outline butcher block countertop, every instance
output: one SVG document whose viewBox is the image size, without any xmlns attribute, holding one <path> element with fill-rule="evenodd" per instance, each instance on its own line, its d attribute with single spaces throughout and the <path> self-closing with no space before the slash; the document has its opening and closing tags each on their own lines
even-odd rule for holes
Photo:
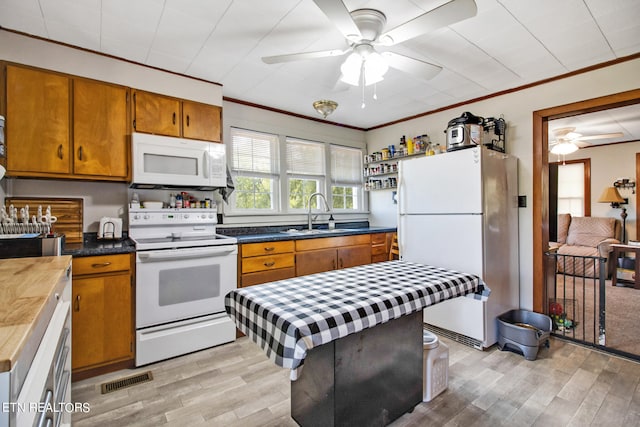
<svg viewBox="0 0 640 427">
<path fill-rule="evenodd" d="M 36 326 L 42 322 L 50 322 L 42 317 L 50 315 L 45 308 L 60 279 L 66 274 L 72 260 L 72 256 L 58 256 L 56 257 L 43 257 L 4 259 L 0 259 L 0 372 L 10 371 L 15 364 L 25 344 L 30 338 Z"/>
</svg>

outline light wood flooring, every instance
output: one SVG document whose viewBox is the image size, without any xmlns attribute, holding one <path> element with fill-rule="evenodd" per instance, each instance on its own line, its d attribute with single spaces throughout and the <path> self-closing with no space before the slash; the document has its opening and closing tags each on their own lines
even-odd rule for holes
<svg viewBox="0 0 640 427">
<path fill-rule="evenodd" d="M 495 346 L 483 352 L 462 345 L 445 338 L 440 339 L 450 347 L 449 388 L 430 402 L 419 404 L 412 413 L 406 414 L 393 423 L 393 427 L 408 426 L 634 426 L 640 425 L 640 363 L 609 355 L 557 339 L 551 338 L 551 349 L 541 348 L 536 361 L 528 361 L 521 355 L 508 351 L 500 352 Z M 73 426 L 244 426 L 297 426 L 290 416 L 290 387 L 287 370 L 278 367 L 268 360 L 260 348 L 245 337 L 232 343 L 133 370 L 125 370 L 73 383 L 72 400 L 90 403 L 90 412 L 73 414 Z M 102 395 L 99 388 L 102 383 L 151 369 L 154 377 L 152 381 Z"/>
</svg>

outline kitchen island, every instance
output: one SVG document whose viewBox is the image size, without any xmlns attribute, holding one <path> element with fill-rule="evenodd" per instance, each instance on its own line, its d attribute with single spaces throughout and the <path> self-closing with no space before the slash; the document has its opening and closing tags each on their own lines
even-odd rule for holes
<svg viewBox="0 0 640 427">
<path fill-rule="evenodd" d="M 463 295 L 480 298 L 486 290 L 482 281 L 476 276 L 421 264 L 398 261 L 389 261 L 294 278 L 232 291 L 225 298 L 226 309 L 238 328 L 261 347 L 272 361 L 282 367 L 291 369 L 291 415 L 300 425 L 386 425 L 422 401 L 422 308 Z"/>
<path fill-rule="evenodd" d="M 34 425 L 35 421 L 46 423 L 47 419 L 66 425 L 70 425 L 70 412 L 60 411 L 60 405 L 70 401 L 70 316 L 71 256 L 0 259 L 0 317 L 2 324 L 0 331 L 0 399 L 4 409 L 0 414 L 0 425 Z M 17 405 L 36 405 L 50 393 L 50 406 L 59 411 L 35 409 L 17 410 Z M 54 373 L 54 361 L 57 368 Z"/>
</svg>

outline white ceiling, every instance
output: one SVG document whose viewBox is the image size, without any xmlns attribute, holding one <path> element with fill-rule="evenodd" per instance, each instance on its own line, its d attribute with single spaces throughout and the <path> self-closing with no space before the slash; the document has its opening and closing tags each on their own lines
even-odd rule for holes
<svg viewBox="0 0 640 427">
<path fill-rule="evenodd" d="M 326 98 L 338 101 L 339 107 L 327 120 L 362 128 L 371 127 L 640 52 L 640 0 L 476 0 L 478 11 L 476 16 L 394 46 L 396 52 L 442 66 L 443 70 L 431 81 L 424 81 L 394 69 L 388 71 L 383 82 L 377 84 L 377 100 L 372 99 L 372 87 L 366 87 L 364 110 L 361 88 L 336 85 L 343 56 L 268 65 L 261 61 L 264 56 L 347 47 L 347 41 L 312 0 L 0 0 L 0 26 L 152 66 L 222 84 L 224 96 L 308 116 L 318 117 L 311 105 L 313 101 Z M 371 8 L 384 11 L 390 29 L 440 5 L 447 0 L 343 0 L 348 9 Z"/>
</svg>

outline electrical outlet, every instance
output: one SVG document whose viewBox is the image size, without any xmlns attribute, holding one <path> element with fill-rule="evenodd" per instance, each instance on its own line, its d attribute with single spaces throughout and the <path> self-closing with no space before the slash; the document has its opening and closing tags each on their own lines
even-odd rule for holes
<svg viewBox="0 0 640 427">
<path fill-rule="evenodd" d="M 527 206 L 527 204 L 526 195 L 520 195 L 522 196 L 518 196 L 518 206 L 519 208 L 523 208 Z"/>
</svg>

